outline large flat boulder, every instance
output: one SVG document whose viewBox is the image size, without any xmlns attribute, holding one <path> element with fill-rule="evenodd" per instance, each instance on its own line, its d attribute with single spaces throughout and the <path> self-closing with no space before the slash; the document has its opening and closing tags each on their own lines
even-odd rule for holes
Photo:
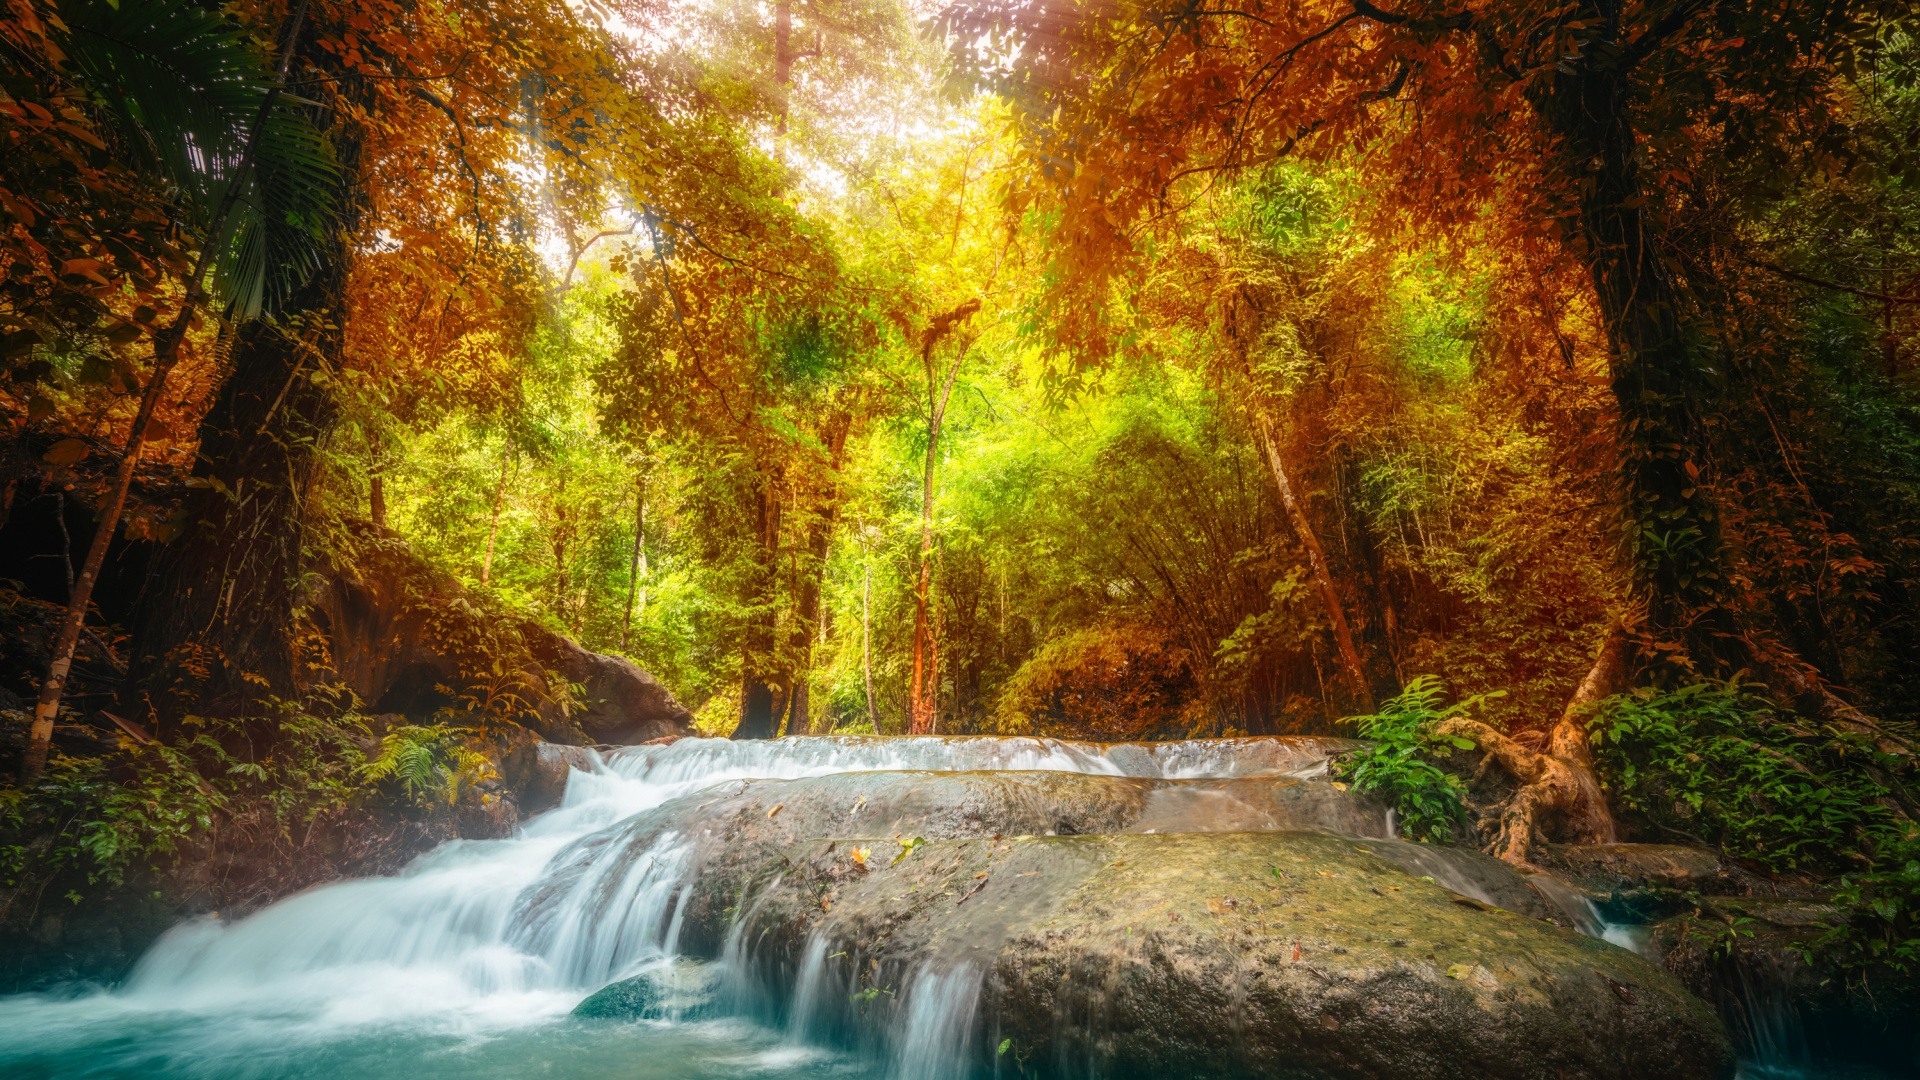
<svg viewBox="0 0 1920 1080">
<path fill-rule="evenodd" d="M 1372 808 L 1321 781 L 1279 776 L 1226 781 L 1188 781 L 1062 773 L 893 773 L 731 783 L 639 816 L 561 855 L 544 883 L 524 896 L 532 939 L 558 931 L 541 912 L 594 921 L 604 883 L 667 845 L 687 854 L 674 916 L 676 947 L 693 956 L 723 957 L 797 1027 L 897 1057 L 940 1047 L 985 1068 L 1030 1075 L 1257 1078 L 1712 1078 L 1730 1075 L 1732 1055 L 1719 1019 L 1671 976 L 1633 954 L 1522 913 L 1542 906 L 1524 880 L 1496 860 L 1406 842 L 1311 831 L 1317 823 L 1372 819 Z M 598 1016 L 647 1009 L 656 991 L 638 983 L 601 997 Z M 1179 831 L 1144 831 L 1166 800 L 1180 804 Z M 1251 814 L 1283 831 L 1244 832 Z M 1192 807 L 1219 801 L 1212 816 Z"/>
<path fill-rule="evenodd" d="M 1004 1044 L 1017 1060 L 1050 1072 L 1153 1077 L 1635 1078 L 1713 1078 L 1729 1074 L 1732 1053 L 1716 1016 L 1672 977 L 1630 953 L 1524 916 L 1469 901 L 1380 857 L 1365 841 L 1311 833 L 1212 833 L 1013 838 L 924 842 L 896 863 L 897 841 L 804 840 L 765 862 L 712 858 L 701 868 L 687 912 L 703 936 L 731 943 L 737 959 L 766 971 L 802 968 L 811 938 L 821 971 L 797 976 L 832 989 L 812 995 L 810 1025 L 885 1033 L 931 1023 L 956 1024 L 956 1042 L 983 1064 Z"/>
</svg>

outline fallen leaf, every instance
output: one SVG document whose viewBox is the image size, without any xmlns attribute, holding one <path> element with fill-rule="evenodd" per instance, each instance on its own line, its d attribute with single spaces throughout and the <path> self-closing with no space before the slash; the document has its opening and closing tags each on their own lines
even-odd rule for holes
<svg viewBox="0 0 1920 1080">
<path fill-rule="evenodd" d="M 1338 1031 L 1341 1025 L 1337 1019 L 1329 1015 L 1322 1015 L 1319 1022 L 1324 1029 L 1331 1031 Z"/>
</svg>

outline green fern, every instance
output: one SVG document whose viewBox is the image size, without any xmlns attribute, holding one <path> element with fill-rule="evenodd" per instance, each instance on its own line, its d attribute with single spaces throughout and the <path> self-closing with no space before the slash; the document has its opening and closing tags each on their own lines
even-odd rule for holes
<svg viewBox="0 0 1920 1080">
<path fill-rule="evenodd" d="M 470 733 L 466 729 L 403 725 L 391 729 L 382 739 L 380 753 L 363 767 L 362 773 L 369 782 L 398 781 L 408 796 L 418 802 L 433 797 L 443 798 L 449 806 L 456 803 L 462 789 L 492 776 L 494 771 L 488 758 L 465 745 L 459 738 Z"/>
</svg>

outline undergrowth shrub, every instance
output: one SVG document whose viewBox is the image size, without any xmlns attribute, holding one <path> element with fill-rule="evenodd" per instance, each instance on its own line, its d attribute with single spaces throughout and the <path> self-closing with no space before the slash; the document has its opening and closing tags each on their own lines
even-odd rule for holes
<svg viewBox="0 0 1920 1080">
<path fill-rule="evenodd" d="M 1214 719 L 1201 703 L 1190 658 L 1159 630 L 1125 624 L 1084 629 L 1046 643 L 1013 674 L 1001 688 L 994 723 L 999 731 L 1010 734 L 1033 734 L 1115 741 L 1179 737 Z"/>
<path fill-rule="evenodd" d="M 1439 733 L 1436 729 L 1444 720 L 1468 714 L 1499 693 L 1480 695 L 1443 707 L 1443 690 L 1438 677 L 1423 674 L 1407 683 L 1402 693 L 1384 703 L 1376 714 L 1345 717 L 1371 745 L 1342 757 L 1333 767 L 1337 776 L 1351 783 L 1355 791 L 1379 798 L 1394 809 L 1400 828 L 1418 840 L 1451 843 L 1467 818 L 1464 781 L 1433 763 L 1432 758 L 1475 746 L 1470 740 Z"/>
<path fill-rule="evenodd" d="M 87 882 L 119 884 L 134 870 L 168 861 L 195 834 L 220 824 L 259 841 L 293 843 L 293 831 L 359 800 L 368 788 L 361 772 L 365 760 L 356 739 L 368 736 L 363 723 L 351 712 L 336 720 L 314 716 L 290 702 L 269 699 L 267 716 L 220 719 L 187 716 L 182 722 L 186 738 L 176 743 L 138 743 L 123 737 L 118 753 L 100 757 L 74 757 L 55 752 L 44 775 L 30 789 L 0 788 L 0 881 L 11 888 L 26 878 L 75 873 Z"/>
<path fill-rule="evenodd" d="M 1614 804 L 1670 838 L 1697 842 L 1777 874 L 1797 871 L 1822 875 L 1877 867 L 1901 847 L 1911 827 L 1887 802 L 1891 787 L 1911 785 L 1912 763 L 1877 749 L 1871 737 L 1786 712 L 1748 686 L 1733 680 L 1697 684 L 1670 691 L 1644 688 L 1607 699 L 1591 718 L 1589 736 L 1599 768 Z"/>
<path fill-rule="evenodd" d="M 1909 839 L 1886 853 L 1874 869 L 1843 874 L 1832 900 L 1848 913 L 1846 919 L 1833 924 L 1805 950 L 1811 956 L 1843 969 L 1883 968 L 1908 976 L 1920 976 L 1920 839 Z"/>
</svg>

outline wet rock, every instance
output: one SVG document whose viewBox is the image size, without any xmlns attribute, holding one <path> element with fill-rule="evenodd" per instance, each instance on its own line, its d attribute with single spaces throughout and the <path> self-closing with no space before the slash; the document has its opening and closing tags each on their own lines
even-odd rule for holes
<svg viewBox="0 0 1920 1080">
<path fill-rule="evenodd" d="M 539 741 L 533 748 L 532 757 L 523 776 L 516 777 L 519 804 L 526 814 L 538 813 L 559 805 L 563 798 L 571 770 L 591 771 L 597 767 L 594 752 L 587 748 Z"/>
<path fill-rule="evenodd" d="M 704 956 L 727 956 L 805 1027 L 886 1052 L 908 1032 L 943 1031 L 954 1052 L 990 1068 L 1004 1045 L 1019 1072 L 1113 1077 L 1716 1078 L 1730 1071 L 1731 1051 L 1719 1019 L 1669 974 L 1628 952 L 1531 918 L 1520 912 L 1543 907 L 1524 880 L 1496 859 L 1388 840 L 1309 831 L 1206 831 L 1216 825 L 1238 830 L 1253 814 L 1306 830 L 1319 820 L 1374 820 L 1370 806 L 1322 781 L 1280 776 L 1212 782 L 1056 773 L 850 773 L 793 781 L 740 781 L 635 818 L 557 858 L 533 906 L 557 909 L 597 890 L 588 868 L 603 874 L 687 844 L 682 894 L 674 913 L 681 950 Z M 1157 800 L 1176 799 L 1184 832 L 1142 831 Z M 1216 815 L 1193 810 L 1213 799 Z"/>
<path fill-rule="evenodd" d="M 1570 845 L 1553 849 L 1557 859 L 1556 871 L 1568 880 L 1589 891 L 1604 895 L 1654 887 L 1721 895 L 1793 895 L 1795 887 L 1767 881 L 1710 849 L 1682 845 L 1622 844 Z"/>
<path fill-rule="evenodd" d="M 677 959 L 660 963 L 634 976 L 614 982 L 591 995 L 574 1008 L 572 1015 L 578 1019 L 625 1021 L 645 1019 L 688 1019 L 706 1012 L 712 1005 L 715 974 L 709 966 L 696 960 Z"/>
<path fill-rule="evenodd" d="M 651 847 L 664 828 L 690 821 L 701 823 L 696 842 L 704 853 L 730 848 L 730 859 L 750 849 L 754 858 L 773 858 L 798 838 L 844 838 L 849 846 L 898 840 L 1292 829 L 1327 829 L 1382 838 L 1383 849 L 1401 850 L 1385 838 L 1385 808 L 1322 781 L 1276 776 L 1220 780 L 1168 780 L 1053 771 L 984 770 L 969 772 L 895 771 L 855 772 L 788 780 L 743 780 L 669 802 L 631 820 L 619 835 L 597 837 L 596 843 L 624 846 L 633 858 Z M 1518 879 L 1495 860 L 1482 860 L 1513 881 Z"/>
<path fill-rule="evenodd" d="M 792 969 L 803 955 L 818 956 L 819 973 L 799 977 L 825 989 L 794 1005 L 815 1012 L 813 1023 L 875 1033 L 938 1022 L 960 1025 L 967 1052 L 984 1065 L 1004 1045 L 1026 1069 L 1154 1077 L 1719 1077 L 1730 1071 L 1730 1048 L 1716 1016 L 1671 976 L 1622 950 L 1460 896 L 1381 857 L 1377 843 L 1313 833 L 1218 833 L 941 840 L 905 848 L 900 842 L 800 841 L 770 859 L 759 845 L 734 843 L 704 862 L 686 908 L 696 933 L 768 973 Z"/>
<path fill-rule="evenodd" d="M 636 744 L 692 733 L 692 716 L 655 677 L 627 659 L 593 652 L 562 636 L 548 633 L 528 636 L 529 651 L 548 670 L 583 688 L 580 705 L 565 718 L 595 743 L 622 745 Z"/>
<path fill-rule="evenodd" d="M 417 724 L 456 702 L 446 691 L 465 688 L 504 659 L 521 673 L 535 715 L 528 720 L 547 740 L 576 744 L 631 743 L 691 732 L 692 715 L 651 675 L 626 659 L 596 653 L 531 621 L 486 612 L 458 582 L 418 560 L 399 541 L 392 541 L 349 570 L 323 565 L 309 575 L 306 601 L 313 622 L 327 637 L 334 676 L 376 711 L 401 713 Z M 577 696 L 549 684 L 554 677 L 583 689 Z"/>
</svg>

